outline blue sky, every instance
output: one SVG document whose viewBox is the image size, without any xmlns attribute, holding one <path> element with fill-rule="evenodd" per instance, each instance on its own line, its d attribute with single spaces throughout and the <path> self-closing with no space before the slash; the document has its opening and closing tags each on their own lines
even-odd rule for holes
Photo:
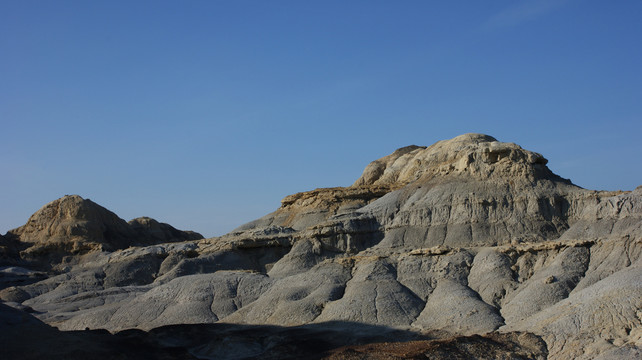
<svg viewBox="0 0 642 360">
<path fill-rule="evenodd" d="M 21 225 L 42 205 L 66 194 L 77 194 L 103 205 L 127 220 L 143 215 L 209 236 L 220 235 L 278 208 L 281 199 L 288 194 L 323 187 L 350 185 L 369 162 L 409 144 L 427 145 L 468 132 L 481 132 L 544 154 L 553 171 L 587 189 L 631 190 L 642 183 L 642 43 L 642 2 L 574 0 L 509 1 L 25 1 L 0 1 L 0 167 L 0 234 Z"/>
</svg>

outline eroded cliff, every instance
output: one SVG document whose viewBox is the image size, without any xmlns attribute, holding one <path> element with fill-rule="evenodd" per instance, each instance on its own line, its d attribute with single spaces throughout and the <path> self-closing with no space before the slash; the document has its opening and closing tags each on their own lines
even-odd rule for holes
<svg viewBox="0 0 642 360">
<path fill-rule="evenodd" d="M 638 355 L 642 344 L 642 260 L 642 187 L 628 193 L 585 190 L 550 172 L 542 155 L 482 134 L 467 134 L 426 147 L 410 146 L 369 164 L 352 187 L 318 189 L 285 197 L 280 208 L 219 238 L 196 240 L 145 218 L 126 223 L 108 211 L 82 210 L 91 217 L 43 214 L 70 214 L 84 206 L 83 199 L 71 198 L 39 210 L 25 226 L 9 233 L 7 237 L 22 244 L 79 244 L 98 244 L 72 256 L 63 272 L 33 284 L 10 287 L 0 292 L 0 297 L 14 306 L 31 308 L 41 320 L 63 329 L 103 328 L 112 331 L 134 328 L 149 330 L 163 325 L 217 323 L 294 326 L 340 322 L 397 328 L 419 333 L 436 332 L 469 336 L 491 332 L 532 332 L 546 340 L 548 357 L 556 359 Z M 23 256 L 37 257 L 36 253 L 22 251 Z M 57 218 L 54 223 L 40 218 Z"/>
</svg>

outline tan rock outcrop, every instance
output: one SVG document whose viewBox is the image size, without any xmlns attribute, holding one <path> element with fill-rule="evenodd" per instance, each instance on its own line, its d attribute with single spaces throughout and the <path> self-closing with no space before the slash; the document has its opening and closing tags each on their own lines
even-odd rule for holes
<svg viewBox="0 0 642 360">
<path fill-rule="evenodd" d="M 20 251 L 21 258 L 35 263 L 45 268 L 51 268 L 62 270 L 80 261 L 79 257 L 90 252 L 111 251 L 128 247 L 170 242 L 203 239 L 199 233 L 180 231 L 167 224 L 159 223 L 153 219 L 145 217 L 135 219 L 127 223 L 112 212 L 88 199 L 84 199 L 77 195 L 68 195 L 47 204 L 31 216 L 25 225 L 9 231 L 6 236 Z"/>
</svg>

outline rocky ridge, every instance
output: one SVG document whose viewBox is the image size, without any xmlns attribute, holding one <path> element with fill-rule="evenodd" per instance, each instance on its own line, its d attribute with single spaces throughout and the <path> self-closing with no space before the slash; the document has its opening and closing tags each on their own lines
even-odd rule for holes
<svg viewBox="0 0 642 360">
<path fill-rule="evenodd" d="M 203 235 L 190 231 L 180 231 L 168 224 L 160 223 L 153 219 L 146 217 L 137 218 L 127 222 L 112 212 L 88 199 L 84 199 L 77 195 L 67 195 L 45 205 L 30 217 L 25 225 L 9 231 L 5 236 L 4 244 L 14 252 L 20 252 L 20 260 L 27 264 L 45 269 L 62 270 L 83 255 L 95 252 L 110 252 L 134 246 L 142 246 L 155 244 L 203 239 Z M 5 262 L 9 261 L 5 256 Z"/>
<path fill-rule="evenodd" d="M 419 334 L 428 332 L 470 336 L 488 333 L 531 332 L 545 340 L 549 359 L 637 356 L 642 345 L 642 261 L 642 187 L 628 193 L 585 190 L 550 172 L 542 155 L 482 134 L 467 134 L 426 147 L 410 146 L 369 164 L 351 187 L 319 189 L 286 197 L 278 210 L 218 238 L 196 240 L 145 218 L 127 223 L 108 212 L 71 209 L 87 206 L 81 198 L 72 198 L 47 205 L 24 226 L 5 235 L 5 241 L 47 249 L 50 243 L 65 249 L 66 267 L 38 282 L 0 290 L 0 299 L 15 307 L 31 310 L 40 320 L 64 330 L 99 329 L 118 331 L 133 328 L 149 330 L 165 325 L 214 323 L 291 326 L 344 322 L 399 329 Z M 48 252 L 20 251 L 19 255 L 32 261 Z M 79 213 L 92 214 L 94 224 Z"/>
</svg>

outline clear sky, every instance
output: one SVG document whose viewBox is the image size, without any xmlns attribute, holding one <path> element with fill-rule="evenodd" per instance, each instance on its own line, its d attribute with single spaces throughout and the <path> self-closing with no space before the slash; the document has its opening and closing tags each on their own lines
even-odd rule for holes
<svg viewBox="0 0 642 360">
<path fill-rule="evenodd" d="M 143 215 L 209 236 L 220 235 L 276 209 L 285 195 L 316 188 L 350 185 L 369 162 L 408 144 L 427 145 L 468 132 L 481 132 L 543 154 L 554 172 L 587 189 L 631 190 L 642 183 L 642 0 L 444 1 L 280 1 L 177 1 L 64 1 L 0 0 L 0 234 L 25 223 L 30 215 L 46 203 L 67 194 L 77 194 L 101 204 L 127 220 Z"/>
</svg>

